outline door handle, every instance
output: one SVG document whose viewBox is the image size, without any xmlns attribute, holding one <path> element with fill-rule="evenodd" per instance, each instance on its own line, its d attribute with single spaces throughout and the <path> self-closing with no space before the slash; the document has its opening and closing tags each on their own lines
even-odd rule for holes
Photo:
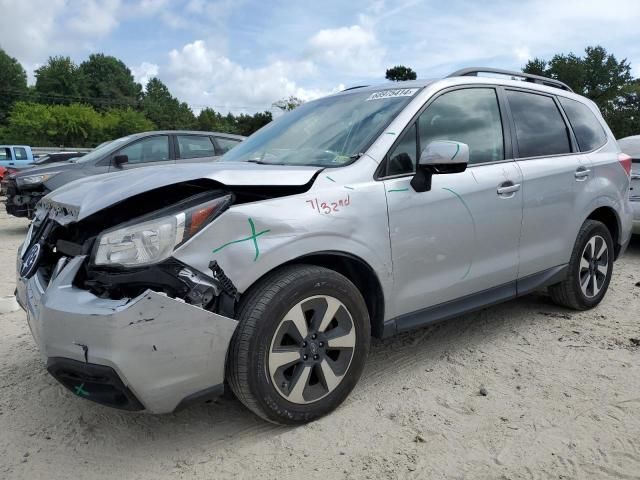
<svg viewBox="0 0 640 480">
<path fill-rule="evenodd" d="M 497 192 L 500 195 L 505 195 L 510 194 L 516 192 L 520 189 L 521 185 L 519 184 L 514 184 L 510 182 L 508 183 L 510 184 L 503 184 L 502 186 L 498 187 Z"/>
<path fill-rule="evenodd" d="M 574 175 L 577 180 L 586 179 L 590 174 L 591 170 L 583 167 L 582 167 L 577 170 L 576 171 Z"/>
</svg>

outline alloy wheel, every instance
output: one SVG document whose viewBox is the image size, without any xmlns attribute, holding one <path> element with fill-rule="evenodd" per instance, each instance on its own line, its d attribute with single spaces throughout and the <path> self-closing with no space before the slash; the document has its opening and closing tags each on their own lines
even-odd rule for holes
<svg viewBox="0 0 640 480">
<path fill-rule="evenodd" d="M 314 402 L 328 395 L 335 390 L 345 376 L 353 358 L 356 342 L 356 332 L 351 314 L 342 302 L 331 296 L 321 295 L 307 298 L 297 303 L 283 318 L 276 329 L 268 354 L 268 363 L 269 374 L 275 388 L 282 397 L 295 404 L 306 404 Z"/>
<path fill-rule="evenodd" d="M 604 238 L 599 235 L 595 235 L 589 240 L 585 246 L 580 260 L 579 275 L 579 282 L 582 293 L 588 298 L 592 298 L 598 295 L 602 289 L 606 281 L 609 272 L 610 264 L 608 247 Z"/>
</svg>

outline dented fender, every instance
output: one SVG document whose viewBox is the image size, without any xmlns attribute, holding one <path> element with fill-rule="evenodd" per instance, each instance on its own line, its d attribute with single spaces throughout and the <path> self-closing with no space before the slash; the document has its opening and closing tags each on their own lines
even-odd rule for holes
<svg viewBox="0 0 640 480">
<path fill-rule="evenodd" d="M 173 256 L 182 262 L 201 271 L 207 271 L 209 262 L 216 261 L 241 294 L 262 276 L 279 266 L 303 256 L 328 251 L 345 253 L 363 260 L 378 274 L 385 296 L 390 295 L 392 286 L 392 274 L 385 192 L 383 184 L 378 182 L 351 183 L 347 177 L 349 172 L 345 167 L 344 172 L 321 173 L 311 189 L 304 193 L 233 206 L 188 242 L 175 251 Z"/>
</svg>

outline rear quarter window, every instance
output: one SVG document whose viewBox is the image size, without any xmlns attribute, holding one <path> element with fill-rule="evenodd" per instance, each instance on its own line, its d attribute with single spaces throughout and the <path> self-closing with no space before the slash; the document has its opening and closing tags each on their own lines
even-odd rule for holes
<svg viewBox="0 0 640 480">
<path fill-rule="evenodd" d="M 606 143 L 606 133 L 598 120 L 589 107 L 578 101 L 562 97 L 559 97 L 560 102 L 568 118 L 577 140 L 580 151 L 584 152 L 594 150 L 600 147 Z"/>
<path fill-rule="evenodd" d="M 21 147 L 16 147 L 14 148 L 16 159 L 17 160 L 26 160 L 29 158 L 25 149 Z"/>
</svg>

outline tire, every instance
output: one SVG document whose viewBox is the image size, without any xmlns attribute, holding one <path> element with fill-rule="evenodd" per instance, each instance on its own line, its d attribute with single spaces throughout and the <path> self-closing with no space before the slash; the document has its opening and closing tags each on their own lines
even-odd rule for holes
<svg viewBox="0 0 640 480">
<path fill-rule="evenodd" d="M 568 267 L 568 273 L 566 279 L 560 283 L 549 287 L 549 292 L 554 303 L 576 310 L 586 310 L 597 306 L 605 296 L 611 279 L 613 270 L 614 250 L 612 237 L 607 227 L 601 222 L 593 220 L 587 220 L 582 226 L 577 237 Z"/>
<path fill-rule="evenodd" d="M 236 396 L 245 406 L 264 419 L 277 424 L 303 424 L 314 420 L 330 412 L 342 403 L 354 387 L 362 373 L 369 350 L 370 336 L 370 322 L 365 302 L 357 288 L 343 275 L 325 268 L 307 265 L 291 265 L 277 270 L 261 280 L 244 295 L 239 310 L 239 323 L 232 338 L 227 361 L 227 380 Z"/>
</svg>

